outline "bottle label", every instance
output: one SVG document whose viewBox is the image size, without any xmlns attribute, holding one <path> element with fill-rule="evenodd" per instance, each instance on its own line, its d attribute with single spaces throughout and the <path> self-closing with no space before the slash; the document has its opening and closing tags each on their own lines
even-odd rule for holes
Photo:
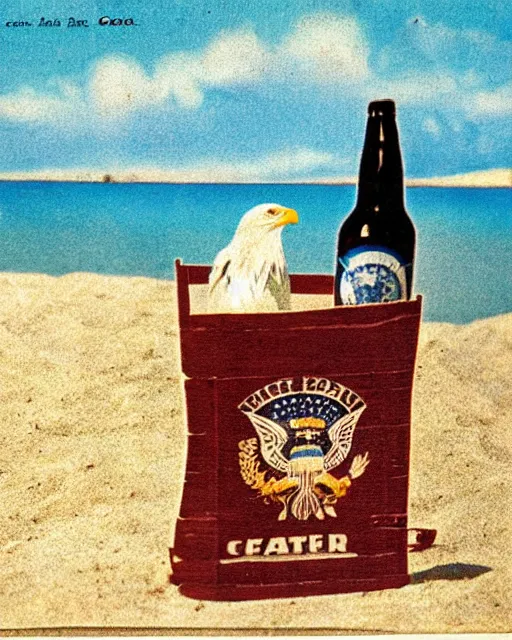
<svg viewBox="0 0 512 640">
<path fill-rule="evenodd" d="M 404 262 L 398 254 L 383 247 L 375 246 L 361 246 L 350 251 L 343 257 L 339 259 L 344 269 L 340 283 L 340 296 L 343 305 L 377 303 L 398 301 L 407 299 L 407 291 L 405 267 Z"/>
</svg>

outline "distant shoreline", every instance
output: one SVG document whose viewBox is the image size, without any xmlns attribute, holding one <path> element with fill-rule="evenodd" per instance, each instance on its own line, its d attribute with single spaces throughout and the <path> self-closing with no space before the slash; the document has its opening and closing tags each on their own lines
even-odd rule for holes
<svg viewBox="0 0 512 640">
<path fill-rule="evenodd" d="M 202 171 L 170 171 L 150 168 L 146 169 L 104 172 L 95 170 L 60 170 L 41 172 L 18 172 L 0 173 L 0 182 L 27 182 L 118 183 L 141 184 L 145 183 L 164 184 L 275 184 L 340 186 L 357 184 L 357 178 L 353 176 L 333 176 L 311 179 L 270 180 L 244 179 L 234 173 L 228 176 L 218 176 L 206 174 Z M 462 174 L 424 178 L 410 178 L 405 181 L 407 187 L 462 188 L 512 188 L 512 169 L 493 169 Z"/>
<path fill-rule="evenodd" d="M 357 186 L 357 182 L 341 181 L 337 182 L 333 181 L 265 181 L 227 181 L 223 182 L 217 181 L 170 181 L 148 180 L 139 179 L 129 180 L 113 179 L 108 181 L 80 179 L 36 178 L 8 178 L 1 176 L 0 183 L 31 183 L 106 184 L 125 184 L 140 185 L 144 184 L 193 185 L 237 185 L 241 186 L 246 185 L 274 185 L 307 186 L 324 186 L 328 187 L 349 186 Z M 437 188 L 462 189 L 466 188 L 475 189 L 511 189 L 512 185 L 459 184 L 425 183 L 414 180 L 405 182 L 406 188 Z"/>
</svg>

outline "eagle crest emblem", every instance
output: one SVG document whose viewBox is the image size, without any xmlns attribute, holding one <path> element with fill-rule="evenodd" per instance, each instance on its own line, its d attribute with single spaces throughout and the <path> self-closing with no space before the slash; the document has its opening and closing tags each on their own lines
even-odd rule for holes
<svg viewBox="0 0 512 640">
<path fill-rule="evenodd" d="M 354 457 L 347 475 L 338 478 L 331 472 L 346 459 L 350 451 L 355 427 L 366 405 L 359 395 L 339 383 L 324 378 L 304 377 L 279 380 L 263 387 L 244 400 L 239 406 L 254 426 L 257 436 L 239 441 L 239 462 L 242 479 L 263 498 L 283 505 L 277 519 L 284 520 L 290 516 L 303 521 L 313 516 L 321 520 L 327 516 L 336 517 L 335 507 L 337 500 L 345 495 L 353 480 L 363 474 L 369 462 L 368 452 Z M 270 468 L 262 469 L 262 462 Z"/>
</svg>

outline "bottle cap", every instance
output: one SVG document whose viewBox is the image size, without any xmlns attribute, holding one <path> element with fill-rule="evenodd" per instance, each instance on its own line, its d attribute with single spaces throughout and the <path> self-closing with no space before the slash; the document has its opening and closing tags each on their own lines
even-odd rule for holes
<svg viewBox="0 0 512 640">
<path fill-rule="evenodd" d="M 368 106 L 368 111 L 369 115 L 382 115 L 386 114 L 395 115 L 396 112 L 395 103 L 392 99 L 384 99 L 370 102 Z"/>
</svg>

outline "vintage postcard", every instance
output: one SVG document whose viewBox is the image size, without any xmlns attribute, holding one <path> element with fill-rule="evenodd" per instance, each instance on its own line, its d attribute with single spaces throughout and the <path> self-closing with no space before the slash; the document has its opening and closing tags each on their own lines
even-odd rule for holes
<svg viewBox="0 0 512 640">
<path fill-rule="evenodd" d="M 0 375 L 1 633 L 100 632 L 126 629 L 171 634 L 319 633 L 324 634 L 506 633 L 512 630 L 510 591 L 510 500 L 512 389 L 512 135 L 512 10 L 505 0 L 366 0 L 173 0 L 97 2 L 90 0 L 5 0 L 0 8 Z"/>
</svg>

